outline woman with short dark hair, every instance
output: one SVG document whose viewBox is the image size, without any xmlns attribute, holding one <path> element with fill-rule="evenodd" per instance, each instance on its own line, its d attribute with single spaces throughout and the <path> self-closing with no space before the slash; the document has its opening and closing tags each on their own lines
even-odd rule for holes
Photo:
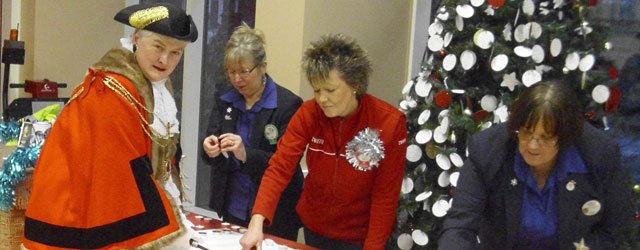
<svg viewBox="0 0 640 250">
<path fill-rule="evenodd" d="M 581 107 L 573 91 L 562 81 L 539 82 L 523 91 L 513 104 L 508 123 L 496 125 L 474 136 L 468 144 L 469 156 L 464 165 L 453 197 L 452 206 L 445 219 L 443 233 L 438 243 L 440 249 L 570 249 L 585 245 L 591 249 L 616 249 L 623 239 L 633 220 L 634 210 L 630 176 L 620 165 L 620 153 L 617 144 L 604 133 L 583 121 Z"/>
</svg>

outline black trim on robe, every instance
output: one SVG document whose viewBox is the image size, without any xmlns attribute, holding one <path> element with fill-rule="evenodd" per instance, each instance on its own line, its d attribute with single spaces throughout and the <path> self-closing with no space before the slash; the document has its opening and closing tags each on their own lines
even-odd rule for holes
<svg viewBox="0 0 640 250">
<path fill-rule="evenodd" d="M 30 240 L 51 246 L 67 248 L 92 249 L 108 246 L 108 245 L 127 240 L 155 231 L 165 226 L 169 225 L 169 219 L 166 215 L 166 211 L 162 202 L 161 197 L 151 177 L 152 172 L 151 163 L 147 155 L 130 161 L 133 174 L 145 208 L 146 212 L 108 224 L 91 228 L 77 228 L 61 226 L 51 224 L 26 217 L 25 220 L 25 237 Z"/>
</svg>

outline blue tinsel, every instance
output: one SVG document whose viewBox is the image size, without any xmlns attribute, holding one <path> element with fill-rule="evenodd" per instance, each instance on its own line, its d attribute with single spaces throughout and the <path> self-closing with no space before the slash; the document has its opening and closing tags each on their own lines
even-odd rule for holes
<svg viewBox="0 0 640 250">
<path fill-rule="evenodd" d="M 21 124 L 19 122 L 15 121 L 12 121 L 8 122 L 0 122 L 0 143 L 5 143 L 9 141 L 16 140 L 18 139 L 20 132 L 21 128 Z"/>
<path fill-rule="evenodd" d="M 34 167 L 41 152 L 41 145 L 24 148 L 18 148 L 11 154 L 8 157 L 4 162 L 3 168 L 0 174 L 0 210 L 9 211 L 15 206 L 16 198 L 15 190 L 17 185 L 23 181 L 26 177 L 26 168 Z"/>
</svg>

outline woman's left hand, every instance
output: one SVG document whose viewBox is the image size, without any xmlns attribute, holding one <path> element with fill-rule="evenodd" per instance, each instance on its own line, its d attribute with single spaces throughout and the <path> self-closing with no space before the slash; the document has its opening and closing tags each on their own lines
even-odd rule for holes
<svg viewBox="0 0 640 250">
<path fill-rule="evenodd" d="M 242 139 L 239 135 L 230 133 L 225 133 L 218 137 L 222 153 L 223 152 L 231 152 L 234 154 L 235 158 L 243 162 L 247 161 L 246 160 L 246 153 L 244 144 Z"/>
</svg>

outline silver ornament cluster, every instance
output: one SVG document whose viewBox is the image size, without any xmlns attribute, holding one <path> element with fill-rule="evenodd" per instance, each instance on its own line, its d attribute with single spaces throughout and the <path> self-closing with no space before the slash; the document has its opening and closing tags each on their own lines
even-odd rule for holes
<svg viewBox="0 0 640 250">
<path fill-rule="evenodd" d="M 385 151 L 383 143 L 380 138 L 378 129 L 365 128 L 356 135 L 346 146 L 346 154 L 345 156 L 349 163 L 355 168 L 361 171 L 367 171 L 379 166 L 379 162 L 385 157 Z"/>
</svg>

